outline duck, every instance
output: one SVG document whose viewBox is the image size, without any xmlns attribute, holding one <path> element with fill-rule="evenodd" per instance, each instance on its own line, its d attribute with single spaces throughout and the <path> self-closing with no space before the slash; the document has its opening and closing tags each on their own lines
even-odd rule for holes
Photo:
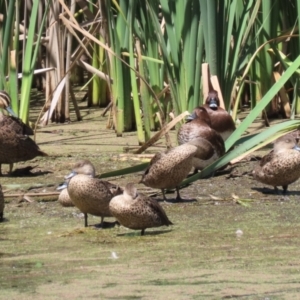
<svg viewBox="0 0 300 300">
<path fill-rule="evenodd" d="M 186 178 L 192 168 L 193 164 L 193 158 L 198 149 L 195 145 L 184 144 L 179 146 L 172 148 L 164 152 L 159 152 L 154 155 L 150 162 L 148 167 L 145 171 L 139 183 L 143 183 L 143 184 L 152 188 L 156 188 L 161 189 L 163 195 L 163 199 L 166 200 L 164 189 L 176 188 L 177 194 L 176 201 L 182 200 L 180 196 L 179 185 L 185 177 Z"/>
<path fill-rule="evenodd" d="M 211 122 L 211 128 L 218 132 L 221 136 L 224 141 L 226 141 L 236 128 L 235 124 L 232 118 L 228 112 L 221 107 L 220 106 L 220 100 L 219 100 L 217 91 L 213 90 L 210 90 L 203 106 L 207 111 L 209 115 Z"/>
<path fill-rule="evenodd" d="M 5 207 L 4 200 L 4 196 L 2 191 L 2 187 L 0 183 L 0 221 L 1 223 L 4 219 L 4 205 Z"/>
<path fill-rule="evenodd" d="M 1 143 L 0 152 L 0 175 L 2 175 L 1 166 L 3 164 L 10 164 L 9 174 L 11 174 L 13 169 L 13 163 L 30 160 L 38 156 L 48 156 L 45 152 L 41 151 L 37 144 L 27 135 L 33 135 L 33 132 L 31 128 L 25 124 L 18 118 L 16 116 L 10 106 L 10 96 L 4 91 L 0 91 L 0 108 L 7 110 L 12 115 L 8 116 L 0 113 L 0 145 Z"/>
<path fill-rule="evenodd" d="M 146 228 L 174 225 L 168 218 L 163 208 L 156 200 L 141 193 L 138 193 L 137 189 L 133 183 L 127 183 L 124 189 L 123 194 L 115 196 L 111 200 L 109 204 L 109 208 L 112 214 L 117 220 L 119 223 L 125 227 L 136 230 L 141 230 L 142 237 L 145 233 Z"/>
<path fill-rule="evenodd" d="M 104 217 L 113 217 L 109 209 L 109 202 L 113 197 L 122 193 L 124 191 L 119 186 L 103 180 L 95 178 L 95 166 L 88 160 L 78 160 L 75 164 L 71 173 L 65 177 L 67 187 L 67 191 L 72 202 L 84 215 L 84 226 L 88 227 L 88 214 L 101 217 L 100 227 L 104 227 Z M 62 190 L 65 187 L 61 186 Z"/>
<path fill-rule="evenodd" d="M 182 145 L 186 143 L 191 144 L 197 147 L 197 152 L 193 159 L 193 164 L 195 171 L 202 170 L 209 165 L 225 154 L 225 147 L 224 142 L 220 134 L 215 130 L 211 126 L 211 120 L 207 111 L 204 107 L 196 107 L 191 115 L 188 116 L 186 120 L 187 122 L 180 127 L 178 131 L 177 137 L 179 145 Z"/>
<path fill-rule="evenodd" d="M 299 179 L 300 175 L 300 148 L 297 144 L 294 137 L 292 135 L 288 135 L 277 139 L 274 143 L 274 147 L 268 154 L 263 157 L 259 163 L 255 168 L 252 173 L 253 177 L 258 181 L 265 184 L 273 186 L 276 191 L 278 186 L 282 186 L 283 190 L 283 194 L 287 194 L 288 185 L 289 185 Z"/>
</svg>

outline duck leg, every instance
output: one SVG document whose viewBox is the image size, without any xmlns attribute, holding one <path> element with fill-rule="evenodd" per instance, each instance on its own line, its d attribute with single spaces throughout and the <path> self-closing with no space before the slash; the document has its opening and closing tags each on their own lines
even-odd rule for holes
<svg viewBox="0 0 300 300">
<path fill-rule="evenodd" d="M 101 220 L 99 224 L 95 224 L 94 227 L 98 229 L 103 229 L 104 227 L 105 221 L 104 223 L 104 218 L 105 217 L 101 216 Z"/>
<path fill-rule="evenodd" d="M 283 194 L 282 200 L 284 201 L 288 201 L 289 199 L 288 195 L 287 194 L 288 185 L 284 185 L 286 186 L 282 186 L 283 190 L 282 196 Z"/>
<path fill-rule="evenodd" d="M 87 227 L 88 227 L 88 217 L 87 213 L 84 213 L 84 226 Z"/>
<path fill-rule="evenodd" d="M 182 198 L 180 196 L 179 188 L 177 185 L 176 188 L 177 195 L 175 201 L 176 199 L 176 202 L 182 201 Z"/>
<path fill-rule="evenodd" d="M 284 185 L 286 186 L 282 186 L 283 190 L 283 194 L 286 195 L 288 187 L 288 185 Z"/>
<path fill-rule="evenodd" d="M 100 227 L 103 228 L 104 224 L 104 218 L 102 215 L 101 218 Z"/>
<path fill-rule="evenodd" d="M 274 189 L 275 193 L 280 194 L 279 190 L 278 190 L 277 186 L 274 186 Z"/>
<path fill-rule="evenodd" d="M 167 199 L 165 195 L 165 192 L 163 188 L 160 190 L 162 191 L 163 199 L 164 200 L 166 201 Z"/>
</svg>

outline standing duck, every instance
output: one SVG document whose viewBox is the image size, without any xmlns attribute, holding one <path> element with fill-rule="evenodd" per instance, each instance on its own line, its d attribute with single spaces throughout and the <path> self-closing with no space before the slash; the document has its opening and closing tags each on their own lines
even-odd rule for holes
<svg viewBox="0 0 300 300">
<path fill-rule="evenodd" d="M 45 152 L 41 151 L 35 142 L 27 136 L 33 134 L 33 131 L 19 119 L 17 117 L 0 114 L 0 145 L 1 143 L 0 152 L 0 175 L 2 175 L 1 170 L 1 164 L 10 164 L 10 169 L 9 173 L 11 173 L 13 168 L 13 163 L 21 161 L 25 161 L 30 160 L 38 156 L 48 156 Z M 14 114 L 10 107 L 10 96 L 4 91 L 0 91 L 0 108 L 7 110 L 9 113 Z"/>
<path fill-rule="evenodd" d="M 101 222 L 100 226 L 103 227 L 103 223 L 104 217 L 112 217 L 111 213 L 109 209 L 109 202 L 113 197 L 122 193 L 123 191 L 120 187 L 109 182 L 95 178 L 95 169 L 91 162 L 87 160 L 80 160 L 75 165 L 71 173 L 65 178 L 68 180 L 67 189 L 69 196 L 74 204 L 84 215 L 84 224 L 86 228 L 88 225 L 88 214 L 89 214 L 101 217 Z"/>
<path fill-rule="evenodd" d="M 273 186 L 276 191 L 278 186 L 282 186 L 284 195 L 287 191 L 288 185 L 296 181 L 300 176 L 300 149 L 297 145 L 293 136 L 287 136 L 279 138 L 274 144 L 274 149 L 269 153 L 263 157 L 252 173 L 254 178 L 258 181 Z"/>
<path fill-rule="evenodd" d="M 203 106 L 207 111 L 209 115 L 211 122 L 211 127 L 215 130 L 220 134 L 224 141 L 230 136 L 235 129 L 236 129 L 235 124 L 232 118 L 228 113 L 227 111 L 220 107 L 220 100 L 219 100 L 217 91 L 213 90 L 212 89 L 209 93 L 204 105 Z"/>
<path fill-rule="evenodd" d="M 196 171 L 203 169 L 225 154 L 225 148 L 223 139 L 217 131 L 211 128 L 211 121 L 209 115 L 204 107 L 197 107 L 191 115 L 187 117 L 187 123 L 183 124 L 180 128 L 177 136 L 179 144 L 183 144 L 188 143 L 197 146 L 197 151 L 194 157 L 193 161 L 193 165 Z"/>
<path fill-rule="evenodd" d="M 165 152 L 158 153 L 153 157 L 140 182 L 148 186 L 153 188 L 157 188 L 162 190 L 163 198 L 166 200 L 164 189 L 176 188 L 177 194 L 176 200 L 178 201 L 181 200 L 179 189 L 179 185 L 182 181 L 187 176 L 191 169 L 193 165 L 192 163 L 193 157 L 197 151 L 197 147 L 193 145 L 184 144 L 169 150 Z"/>
<path fill-rule="evenodd" d="M 138 193 L 136 188 L 133 183 L 128 183 L 125 187 L 124 191 L 122 195 L 115 196 L 110 202 L 109 207 L 112 214 L 118 221 L 122 225 L 131 229 L 137 230 L 141 230 L 141 235 L 144 235 L 146 228 L 174 225 L 168 218 L 164 210 L 157 201 L 143 194 Z"/>
</svg>

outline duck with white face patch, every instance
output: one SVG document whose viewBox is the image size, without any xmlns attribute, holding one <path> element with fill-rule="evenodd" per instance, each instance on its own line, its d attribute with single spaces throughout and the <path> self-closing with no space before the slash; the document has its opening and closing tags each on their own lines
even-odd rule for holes
<svg viewBox="0 0 300 300">
<path fill-rule="evenodd" d="M 197 107 L 190 116 L 187 117 L 187 122 L 181 126 L 178 132 L 177 138 L 180 145 L 185 144 L 189 144 L 193 145 L 197 147 L 197 151 L 193 159 L 193 164 L 195 171 L 203 169 L 212 163 L 225 154 L 225 147 L 224 142 L 222 138 L 218 132 L 211 128 L 211 123 L 210 118 L 205 108 L 201 107 Z"/>
<path fill-rule="evenodd" d="M 235 124 L 232 118 L 228 112 L 221 107 L 220 106 L 220 102 L 217 91 L 213 90 L 212 89 L 209 93 L 203 106 L 207 111 L 209 115 L 211 123 L 211 128 L 215 130 L 220 134 L 224 141 L 228 140 L 227 139 L 233 132 L 236 129 Z"/>
</svg>

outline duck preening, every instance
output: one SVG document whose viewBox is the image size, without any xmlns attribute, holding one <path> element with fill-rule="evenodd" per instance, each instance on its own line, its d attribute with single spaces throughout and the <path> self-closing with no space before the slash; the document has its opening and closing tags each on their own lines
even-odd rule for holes
<svg viewBox="0 0 300 300">
<path fill-rule="evenodd" d="M 141 230 L 141 235 L 144 235 L 146 228 L 174 225 L 168 218 L 164 210 L 161 206 L 156 200 L 149 197 L 143 194 L 139 193 L 133 183 L 129 183 L 125 186 L 123 194 L 113 197 L 109 205 L 110 210 L 113 216 L 117 219 L 119 223 L 125 227 L 136 230 Z"/>
</svg>

